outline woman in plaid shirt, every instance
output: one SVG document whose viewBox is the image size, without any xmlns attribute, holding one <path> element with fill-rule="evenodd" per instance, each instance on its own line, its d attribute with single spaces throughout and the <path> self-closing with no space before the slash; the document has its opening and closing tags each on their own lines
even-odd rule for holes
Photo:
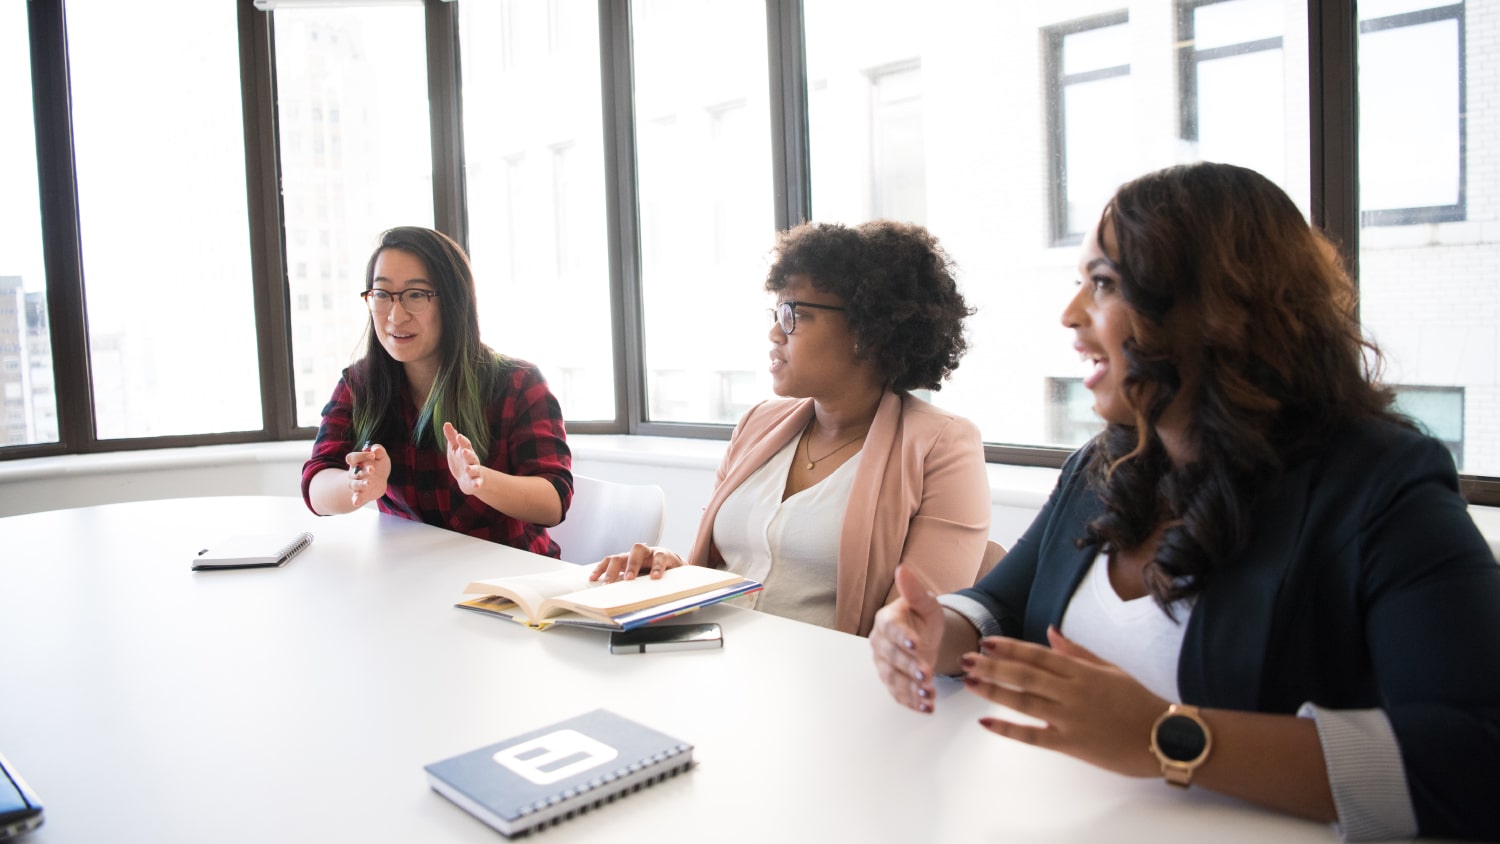
<svg viewBox="0 0 1500 844">
<path fill-rule="evenodd" d="M 437 231 L 402 226 L 385 232 L 367 267 L 364 297 L 371 314 L 366 355 L 344 371 L 325 410 L 312 455 L 303 468 L 302 493 L 310 509 L 323 516 L 350 512 L 374 500 L 381 511 L 554 557 L 560 552 L 545 530 L 563 519 L 572 496 L 571 458 L 560 407 L 535 365 L 495 353 L 480 341 L 473 275 L 466 255 L 454 241 Z"/>
</svg>

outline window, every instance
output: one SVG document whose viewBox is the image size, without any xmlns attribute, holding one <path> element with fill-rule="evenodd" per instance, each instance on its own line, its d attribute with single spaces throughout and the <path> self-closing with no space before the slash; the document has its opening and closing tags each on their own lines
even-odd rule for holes
<svg viewBox="0 0 1500 844">
<path fill-rule="evenodd" d="M 1191 158 L 1212 161 L 1231 161 L 1256 170 L 1286 188 L 1306 215 L 1309 205 L 1305 163 L 1306 109 L 1286 96 L 1288 70 L 1283 47 L 1286 8 L 1282 0 L 1190 0 L 1179 5 L 1179 29 L 1181 88 L 1181 135 Z M 1294 178 L 1289 178 L 1288 161 L 1297 162 Z"/>
<path fill-rule="evenodd" d="M 32 107 L 26 3 L 6 0 L 0 3 L 0 101 L 0 169 L 0 359 L 5 362 L 6 374 L 0 376 L 6 396 L 22 403 L 21 415 L 3 426 L 3 442 L 19 445 L 54 442 L 58 439 L 50 338 L 47 319 L 35 134 Z"/>
<path fill-rule="evenodd" d="M 476 274 L 482 338 L 497 351 L 533 362 L 541 368 L 568 421 L 615 419 L 614 361 L 610 298 L 597 11 L 593 0 L 557 0 L 547 3 L 460 3 L 465 165 L 469 220 L 469 250 Z M 483 46 L 498 41 L 528 47 L 499 53 Z M 569 330 L 557 330 L 565 314 Z"/>
<path fill-rule="evenodd" d="M 1448 420 L 1473 500 L 1499 504 L 1500 312 L 1488 269 L 1500 261 L 1494 88 L 1500 56 L 1500 0 L 1369 0 L 1316 4 L 1312 31 L 1307 0 L 1059 0 L 1047 3 L 887 0 L 686 0 L 306 3 L 267 14 L 250 5 L 166 0 L 143 26 L 138 11 L 98 0 L 39 2 L 0 0 L 0 178 L 0 354 L 9 404 L 1 457 L 308 436 L 340 370 L 359 355 L 367 316 L 354 297 L 376 233 L 396 224 L 447 225 L 475 260 L 484 341 L 543 368 L 573 430 L 723 437 L 744 408 L 769 395 L 762 282 L 777 220 L 858 223 L 881 215 L 927 224 L 955 260 L 972 317 L 969 355 L 934 400 L 978 423 L 993 460 L 1053 465 L 1098 425 L 1079 386 L 1079 365 L 1057 317 L 1072 291 L 1078 243 L 1120 181 L 1165 165 L 1202 158 L 1234 161 L 1268 173 L 1358 256 L 1361 324 L 1386 355 L 1385 375 L 1424 421 Z M 184 245 L 146 269 L 129 221 L 166 219 Z M 181 385 L 225 384 L 227 398 L 209 407 Z M 1358 31 L 1358 65 L 1340 33 Z M 632 86 L 615 78 L 628 60 Z"/>
<path fill-rule="evenodd" d="M 1128 15 L 1122 14 L 1052 28 L 1047 34 L 1047 59 L 1052 69 L 1048 102 L 1051 138 L 1053 243 L 1077 245 L 1097 219 L 1100 210 L 1119 184 L 1139 173 L 1129 158 L 1116 155 L 1121 139 L 1117 132 L 1101 131 L 1101 127 L 1127 128 L 1133 124 L 1129 53 L 1131 48 Z"/>
<path fill-rule="evenodd" d="M 1386 381 L 1399 386 L 1400 404 L 1448 444 L 1464 473 L 1500 476 L 1500 393 L 1500 310 L 1492 269 L 1500 260 L 1500 152 L 1489 139 L 1500 135 L 1495 108 L 1466 109 L 1465 103 L 1482 104 L 1500 95 L 1500 75 L 1492 55 L 1500 48 L 1500 33 L 1490 23 L 1498 3 L 1438 4 L 1416 0 L 1366 0 L 1359 5 L 1359 177 L 1362 228 L 1359 233 L 1360 317 L 1366 331 L 1384 352 Z"/>
<path fill-rule="evenodd" d="M 759 0 L 725 0 L 711 4 L 677 0 L 632 5 L 636 75 L 635 100 L 643 314 L 647 404 L 651 421 L 734 423 L 739 416 L 714 397 L 729 374 L 759 369 L 762 397 L 770 395 L 766 362 L 766 256 L 775 234 L 769 145 L 756 140 L 770 137 L 765 4 Z M 733 219 L 734 232 L 716 232 L 715 219 Z"/>
<path fill-rule="evenodd" d="M 1463 3 L 1438 5 L 1420 0 L 1381 0 L 1359 4 L 1360 192 L 1365 226 L 1465 220 L 1465 19 Z"/>
<path fill-rule="evenodd" d="M 754 180 L 764 178 L 767 174 L 741 166 L 743 162 L 755 159 L 757 152 L 756 136 L 753 131 L 756 121 L 749 112 L 746 101 L 741 99 L 708 107 L 709 140 L 707 172 L 714 183 L 711 189 L 713 224 L 712 262 L 716 265 L 732 264 L 738 257 L 766 250 L 769 246 L 764 209 L 743 201 L 744 197 L 756 195 L 765 185 Z"/>
<path fill-rule="evenodd" d="M 298 425 L 316 427 L 342 370 L 363 355 L 368 312 L 357 296 L 363 288 L 365 267 L 381 231 L 399 225 L 433 226 L 432 172 L 422 8 L 414 6 L 359 6 L 346 8 L 296 8 L 273 11 L 279 126 L 282 137 L 310 138 L 312 142 L 281 148 L 286 264 L 297 269 L 289 280 L 289 291 L 299 306 L 292 314 Z M 307 277 L 307 265 L 317 264 L 317 278 Z M 326 154 L 336 141 L 340 155 Z"/>
<path fill-rule="evenodd" d="M 1239 150 L 1224 139 L 1241 131 L 1237 124 L 1178 95 L 1182 80 L 1179 17 L 1156 4 L 1132 3 L 1101 17 L 1094 3 L 982 4 L 950 0 L 922 4 L 922 15 L 903 15 L 901 3 L 805 0 L 812 220 L 857 223 L 887 213 L 882 196 L 903 195 L 914 199 L 889 213 L 919 219 L 938 237 L 958 267 L 960 288 L 978 312 L 967 322 L 971 345 L 959 368 L 932 400 L 977 422 L 986 442 L 1021 447 L 1068 447 L 1100 428 L 1079 383 L 1081 369 L 1059 317 L 1073 291 L 1079 243 L 1118 184 L 1143 172 L 1209 153 L 1233 160 Z M 1183 9 L 1201 40 L 1191 62 L 1202 94 L 1276 105 L 1275 122 L 1260 130 L 1289 162 L 1308 160 L 1307 117 L 1305 87 L 1286 95 L 1295 64 L 1306 65 L 1305 28 L 1306 6 L 1294 0 L 1233 0 Z M 1282 167 L 1293 196 L 1308 196 L 1306 168 Z M 1261 62 L 1275 73 L 1239 80 L 1239 60 Z M 879 151 L 883 113 L 892 132 L 888 152 Z M 1187 144 L 1181 135 L 1191 123 L 1199 139 Z M 878 184 L 902 185 L 898 192 L 878 191 Z M 1248 38 L 1252 51 L 1226 33 Z"/>
<path fill-rule="evenodd" d="M 919 63 L 910 62 L 883 68 L 872 74 L 871 142 L 872 150 L 871 175 L 872 217 L 894 219 L 922 223 L 926 221 L 926 184 L 922 108 L 921 69 Z"/>
<path fill-rule="evenodd" d="M 1396 394 L 1396 409 L 1415 420 L 1426 433 L 1444 443 L 1453 455 L 1456 466 L 1462 471 L 1464 464 L 1464 388 L 1398 385 L 1394 387 Z"/>
<path fill-rule="evenodd" d="M 1048 412 L 1047 440 L 1049 444 L 1072 448 L 1083 446 L 1099 429 L 1099 421 L 1093 410 L 1093 397 L 1080 378 L 1046 378 Z"/>
<path fill-rule="evenodd" d="M 258 385 L 253 377 L 206 400 L 202 388 L 258 371 L 258 347 L 252 306 L 243 127 L 235 9 L 232 5 L 173 0 L 152 4 L 153 26 L 140 26 L 140 8 L 108 0 L 69 0 L 65 3 L 80 238 L 97 438 L 110 439 L 259 430 L 263 425 Z"/>
</svg>

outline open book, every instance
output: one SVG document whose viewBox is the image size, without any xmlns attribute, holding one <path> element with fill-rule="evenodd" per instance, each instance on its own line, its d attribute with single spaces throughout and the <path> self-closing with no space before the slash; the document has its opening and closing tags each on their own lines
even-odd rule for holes
<svg viewBox="0 0 1500 844">
<path fill-rule="evenodd" d="M 633 580 L 608 583 L 588 581 L 592 566 L 571 566 L 553 571 L 470 582 L 464 594 L 483 596 L 455 604 L 460 608 L 493 614 L 539 629 L 556 624 L 615 630 L 631 629 L 762 589 L 762 584 L 727 571 L 698 566 L 684 566 L 667 570 L 659 580 L 643 575 Z"/>
</svg>

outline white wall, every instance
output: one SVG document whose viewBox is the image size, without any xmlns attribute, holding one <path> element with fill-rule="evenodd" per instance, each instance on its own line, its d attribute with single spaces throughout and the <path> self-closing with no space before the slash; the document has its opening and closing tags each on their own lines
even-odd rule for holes
<svg viewBox="0 0 1500 844">
<path fill-rule="evenodd" d="M 310 441 L 286 442 L 64 456 L 0 462 L 0 516 L 134 500 L 225 495 L 269 495 L 300 496 L 300 469 L 311 448 Z M 701 512 L 709 496 L 726 442 L 658 437 L 570 436 L 575 473 L 621 482 L 656 484 L 664 488 L 667 507 L 661 544 L 685 554 L 689 550 Z M 1047 497 L 1057 476 L 1056 470 L 990 464 L 992 511 L 991 537 L 1008 548 L 1024 530 Z M 1500 557 L 1500 507 L 1470 507 L 1471 513 Z"/>
</svg>

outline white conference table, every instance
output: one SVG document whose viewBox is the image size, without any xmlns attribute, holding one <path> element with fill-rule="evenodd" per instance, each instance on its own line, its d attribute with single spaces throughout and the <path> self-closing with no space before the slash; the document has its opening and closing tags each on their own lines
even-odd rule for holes
<svg viewBox="0 0 1500 844">
<path fill-rule="evenodd" d="M 452 607 L 467 581 L 558 566 L 551 560 L 371 511 L 320 520 L 296 498 L 222 497 L 127 503 L 0 518 L 0 749 L 39 793 L 48 820 L 27 842 L 496 842 L 501 836 L 429 789 L 422 766 L 602 705 L 695 744 L 695 770 L 539 833 L 541 841 L 1120 842 L 1330 842 L 1332 827 L 1285 818 L 1203 790 L 1177 791 L 1158 781 L 1122 778 L 1063 756 L 993 737 L 975 723 L 994 707 L 948 683 L 931 717 L 912 713 L 890 701 L 876 677 L 865 640 L 739 608 L 714 606 L 697 614 L 724 627 L 723 650 L 611 656 L 604 633 L 573 629 L 536 631 Z M 316 540 L 285 568 L 193 573 L 189 559 L 213 537 L 260 529 L 284 535 L 311 529 Z"/>
</svg>

